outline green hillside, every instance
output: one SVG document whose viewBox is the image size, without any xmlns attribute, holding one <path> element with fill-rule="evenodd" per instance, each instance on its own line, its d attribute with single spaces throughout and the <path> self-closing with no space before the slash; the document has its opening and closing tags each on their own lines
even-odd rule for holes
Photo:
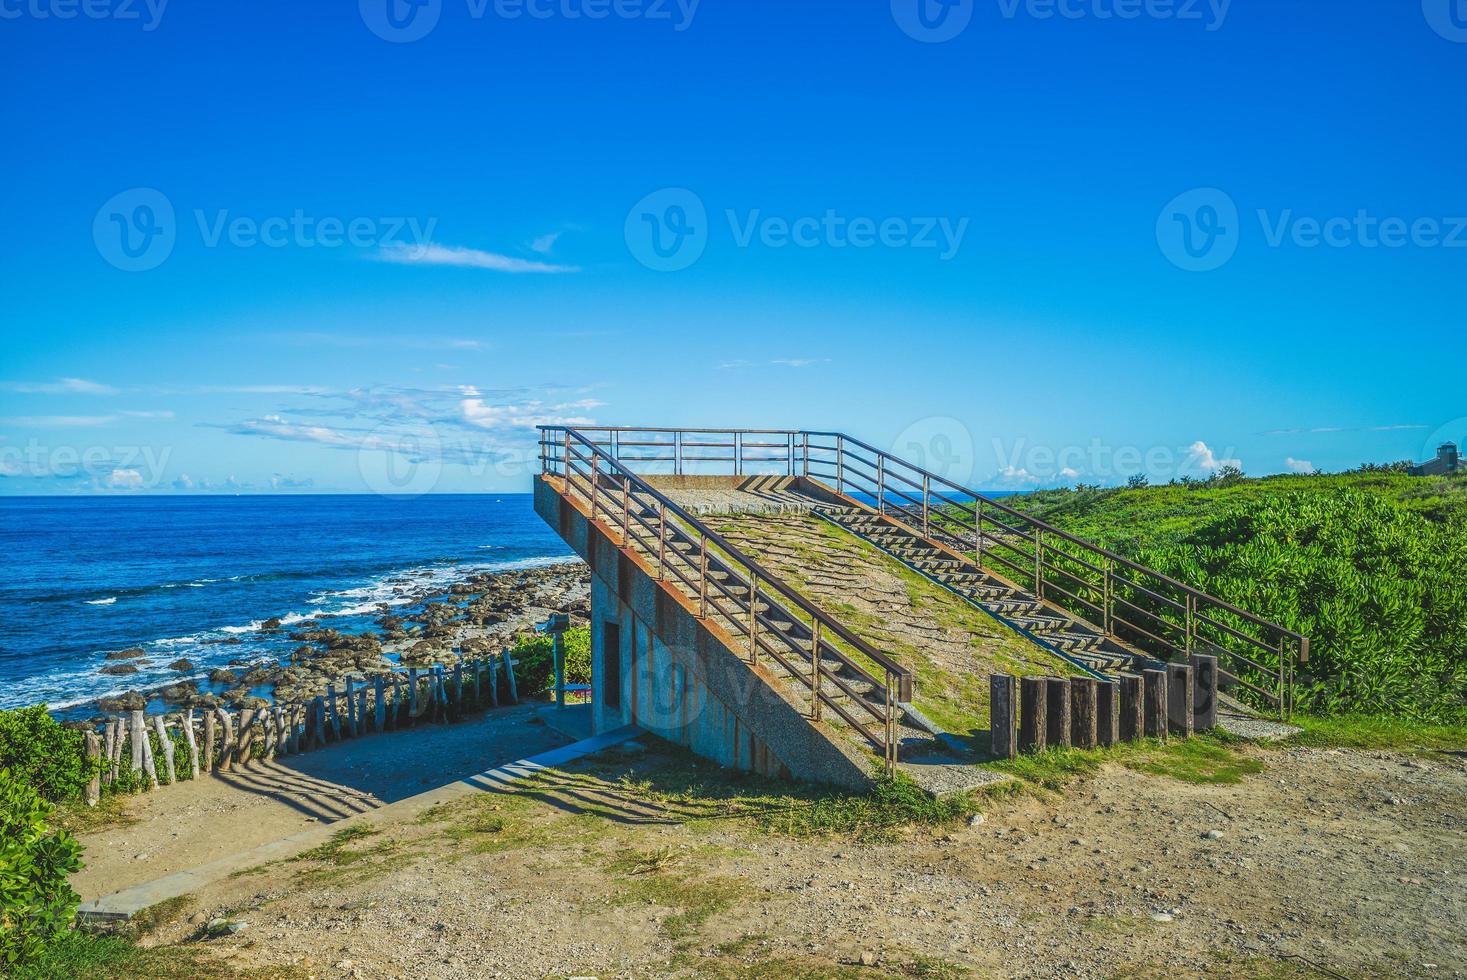
<svg viewBox="0 0 1467 980">
<path fill-rule="evenodd" d="M 1462 720 L 1467 699 L 1467 476 L 1417 479 L 1392 469 L 1342 474 L 1249 479 L 1233 473 L 1211 480 L 1146 487 L 1041 491 L 1007 499 L 1003 502 L 1180 579 L 1312 638 L 1312 657 L 1298 676 L 1300 708 L 1319 713 L 1361 712 L 1450 721 Z"/>
</svg>

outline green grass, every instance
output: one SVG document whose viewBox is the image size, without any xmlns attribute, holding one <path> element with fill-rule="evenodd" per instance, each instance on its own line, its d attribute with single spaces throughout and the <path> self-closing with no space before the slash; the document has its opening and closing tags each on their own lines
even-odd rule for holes
<svg viewBox="0 0 1467 980">
<path fill-rule="evenodd" d="M 173 946 L 144 949 L 128 937 L 116 935 L 98 935 L 72 930 L 51 947 L 41 960 L 16 969 L 9 976 L 14 980 L 137 980 L 144 977 L 153 980 L 205 980 L 209 978 L 232 978 L 236 980 L 254 980 L 258 978 L 300 978 L 306 974 L 293 968 L 272 967 L 267 969 L 239 970 L 213 958 L 202 948 Z"/>
<path fill-rule="evenodd" d="M 161 901 L 136 912 L 128 922 L 134 936 L 146 936 L 184 917 L 196 905 L 196 900 L 190 895 L 183 895 Z"/>
<path fill-rule="evenodd" d="M 1369 749 L 1408 752 L 1467 752 L 1467 723 L 1443 724 L 1422 723 L 1404 719 L 1362 715 L 1343 715 L 1325 718 L 1298 714 L 1291 722 L 1304 730 L 1283 744 L 1333 748 Z"/>
<path fill-rule="evenodd" d="M 649 872 L 620 878 L 612 906 L 650 905 L 671 910 L 671 914 L 661 922 L 661 931 L 668 939 L 679 940 L 695 935 L 714 916 L 731 908 L 736 904 L 743 905 L 758 899 L 760 895 L 752 886 L 736 878 L 702 874 L 677 874 L 656 870 Z"/>
<path fill-rule="evenodd" d="M 1060 791 L 1076 778 L 1096 772 L 1106 763 L 1117 763 L 1133 770 L 1195 784 L 1220 785 L 1235 784 L 1245 776 L 1261 772 L 1264 764 L 1240 751 L 1236 740 L 1221 733 L 1206 733 L 1187 739 L 1142 739 L 1102 749 L 1055 748 L 1040 753 L 986 763 L 987 767 L 1016 777 L 1024 785 L 994 788 L 997 793 L 1021 791 L 1025 785 L 1048 791 Z"/>
</svg>

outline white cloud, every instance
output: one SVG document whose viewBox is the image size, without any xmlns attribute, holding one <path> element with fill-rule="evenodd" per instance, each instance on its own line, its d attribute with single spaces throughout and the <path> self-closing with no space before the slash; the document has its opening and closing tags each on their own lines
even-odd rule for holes
<svg viewBox="0 0 1467 980">
<path fill-rule="evenodd" d="M 530 249 L 539 254 L 547 254 L 553 249 L 562 232 L 553 232 L 538 237 L 530 244 Z"/>
<path fill-rule="evenodd" d="M 1060 477 L 1066 479 L 1075 479 L 1080 476 L 1080 472 L 1073 468 L 1067 466 L 1060 469 L 1059 474 Z"/>
<path fill-rule="evenodd" d="M 184 473 L 174 480 L 172 485 L 175 489 L 186 490 L 194 489 L 195 485 L 193 479 L 188 474 Z"/>
<path fill-rule="evenodd" d="M 822 363 L 828 362 L 830 358 L 787 358 L 785 359 L 775 359 L 770 362 L 773 365 L 794 368 L 802 368 Z"/>
<path fill-rule="evenodd" d="M 113 489 L 133 490 L 142 488 L 144 480 L 140 471 L 128 468 L 119 468 L 112 470 L 106 479 L 106 486 Z"/>
<path fill-rule="evenodd" d="M 1228 466 L 1242 468 L 1241 460 L 1236 458 L 1218 458 L 1214 451 L 1200 439 L 1189 446 L 1189 461 L 1195 464 L 1198 469 L 1204 472 L 1212 472 Z"/>
<path fill-rule="evenodd" d="M 518 274 L 529 273 L 554 274 L 580 272 L 578 267 L 528 260 L 470 248 L 432 244 L 416 245 L 396 243 L 381 247 L 378 256 L 381 260 L 397 264 L 451 266 Z"/>
<path fill-rule="evenodd" d="M 33 394 L 80 394 L 109 395 L 117 393 L 117 389 L 107 385 L 78 378 L 62 378 L 55 382 L 10 382 L 0 383 L 0 389 Z"/>
<path fill-rule="evenodd" d="M 125 411 L 120 412 L 121 415 L 131 418 L 150 420 L 168 420 L 175 418 L 175 413 L 170 410 L 142 411 Z"/>
<path fill-rule="evenodd" d="M 1295 473 L 1302 474 L 1309 474 L 1315 472 L 1315 468 L 1312 462 L 1295 458 L 1291 456 L 1286 458 L 1285 463 L 1289 470 Z"/>
</svg>

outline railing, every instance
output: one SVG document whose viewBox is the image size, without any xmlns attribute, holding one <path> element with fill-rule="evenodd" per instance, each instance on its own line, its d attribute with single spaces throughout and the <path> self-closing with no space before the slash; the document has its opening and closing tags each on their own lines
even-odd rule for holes
<svg viewBox="0 0 1467 980">
<path fill-rule="evenodd" d="M 542 473 L 562 479 L 564 490 L 586 502 L 589 516 L 655 565 L 657 578 L 681 587 L 696 601 L 699 618 L 715 620 L 736 640 L 751 666 L 767 656 L 810 692 L 809 715 L 816 722 L 829 710 L 882 752 L 888 773 L 897 763 L 899 703 L 911 701 L 914 683 L 912 671 L 870 645 L 637 475 L 626 464 L 639 456 L 621 457 L 622 450 L 670 445 L 676 472 L 682 473 L 684 464 L 700 461 L 730 462 L 742 474 L 746 451 L 772 448 L 738 438 L 727 444 L 676 433 L 675 441 L 620 440 L 614 431 L 541 427 Z M 783 444 L 790 452 L 780 459 L 793 466 L 793 446 Z M 610 431 L 611 439 L 592 438 Z M 716 451 L 731 448 L 731 457 Z"/>
<path fill-rule="evenodd" d="M 542 459 L 570 432 L 608 465 L 687 476 L 700 474 L 797 476 L 816 480 L 972 560 L 983 569 L 1130 648 L 1162 660 L 1184 659 L 1198 653 L 1218 656 L 1222 678 L 1286 718 L 1291 713 L 1294 664 L 1308 660 L 1309 638 L 1030 516 L 843 433 L 799 430 L 699 429 L 602 427 L 552 428 L 542 430 Z"/>
</svg>

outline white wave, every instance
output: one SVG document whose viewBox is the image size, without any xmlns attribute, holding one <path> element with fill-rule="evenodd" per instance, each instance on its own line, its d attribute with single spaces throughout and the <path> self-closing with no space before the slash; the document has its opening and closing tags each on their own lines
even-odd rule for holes
<svg viewBox="0 0 1467 980">
<path fill-rule="evenodd" d="M 117 603 L 117 597 L 114 596 L 96 600 L 90 600 L 86 601 L 86 604 L 99 606 L 106 605 L 111 605 Z"/>
</svg>

